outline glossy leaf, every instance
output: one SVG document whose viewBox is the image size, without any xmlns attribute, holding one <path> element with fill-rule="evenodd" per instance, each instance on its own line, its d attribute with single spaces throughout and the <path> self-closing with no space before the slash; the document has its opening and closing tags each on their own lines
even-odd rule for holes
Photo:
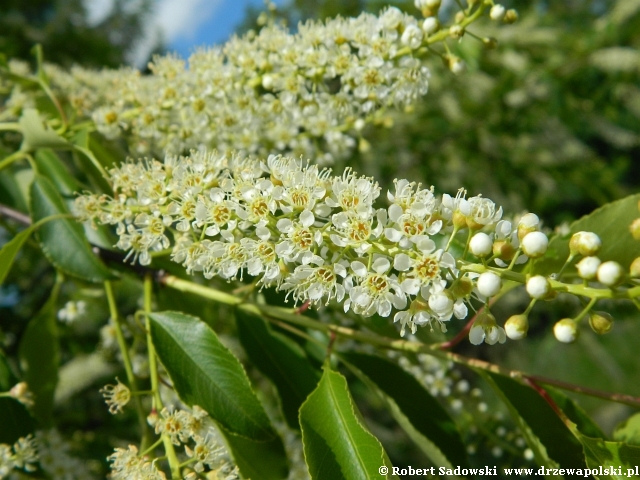
<svg viewBox="0 0 640 480">
<path fill-rule="evenodd" d="M 0 398 L 0 444 L 4 443 L 10 445 L 20 438 L 34 432 L 34 421 L 25 407 L 14 398 Z M 18 381 L 12 373 L 3 353 L 0 350 L 0 391 L 7 391 L 13 387 Z"/>
<path fill-rule="evenodd" d="M 78 192 L 81 188 L 80 184 L 75 177 L 70 174 L 64 164 L 53 150 L 49 149 L 39 149 L 36 153 L 34 157 L 38 173 L 48 178 L 57 189 L 59 193 L 64 196 L 70 196 Z"/>
<path fill-rule="evenodd" d="M 556 236 L 551 239 L 546 255 L 534 263 L 534 270 L 536 274 L 547 275 L 559 271 L 570 253 L 568 243 L 571 235 L 579 231 L 592 231 L 599 235 L 602 241 L 602 247 L 597 256 L 603 260 L 615 260 L 622 265 L 624 269 L 628 269 L 633 259 L 637 257 L 640 248 L 638 241 L 633 238 L 629 230 L 629 226 L 633 220 L 639 217 L 638 205 L 640 194 L 636 194 L 608 204 L 581 218 L 571 225 L 569 234 Z"/>
<path fill-rule="evenodd" d="M 23 139 L 22 150 L 30 150 L 49 147 L 54 148 L 70 148 L 70 144 L 65 139 L 61 137 L 54 131 L 46 127 L 37 110 L 32 108 L 25 108 L 19 121 L 21 131 L 23 134 Z"/>
<path fill-rule="evenodd" d="M 66 166 L 55 152 L 50 149 L 40 149 L 36 152 L 35 159 L 38 172 L 49 179 L 61 195 L 67 208 L 71 209 L 76 195 L 84 189 L 78 180 L 70 174 Z M 90 243 L 109 249 L 117 242 L 106 226 L 100 225 L 96 227 L 89 224 L 89 222 L 85 222 L 84 226 L 84 233 Z"/>
<path fill-rule="evenodd" d="M 283 480 L 288 478 L 289 470 L 286 454 L 283 444 L 279 436 L 265 442 L 256 441 L 237 435 L 232 434 L 222 429 L 221 429 L 236 464 L 239 468 L 243 478 L 251 479 L 272 480 Z"/>
<path fill-rule="evenodd" d="M 640 413 L 636 413 L 620 424 L 618 425 L 613 433 L 613 439 L 617 441 L 626 443 L 631 445 L 640 446 Z"/>
<path fill-rule="evenodd" d="M 42 427 L 52 427 L 54 394 L 58 379 L 58 370 L 60 357 L 56 316 L 56 306 L 60 284 L 56 283 L 48 300 L 35 317 L 30 320 L 19 346 L 19 355 L 21 368 L 24 373 L 24 378 L 34 395 L 34 405 L 32 409 L 33 414 Z"/>
<path fill-rule="evenodd" d="M 508 377 L 488 372 L 481 373 L 508 408 L 525 439 L 534 453 L 537 462 L 547 467 L 559 466 L 563 468 L 585 468 L 585 461 L 580 443 L 549 404 L 534 390 Z M 554 395 L 560 396 L 561 394 L 555 391 Z"/>
<path fill-rule="evenodd" d="M 457 466 L 466 467 L 468 463 L 466 449 L 455 424 L 446 411 L 434 397 L 430 395 L 414 377 L 399 366 L 379 356 L 357 353 L 347 353 L 340 356 L 357 375 L 383 398 L 393 416 L 399 424 L 435 465 L 450 468 Z"/>
<path fill-rule="evenodd" d="M 389 478 L 378 471 L 380 467 L 385 464 L 389 467 L 384 450 L 381 444 L 362 424 L 360 415 L 348 390 L 346 379 L 340 374 L 325 367 L 323 375 L 317 387 L 301 407 L 300 418 L 305 458 L 312 480 L 338 479 L 353 480 L 380 479 Z"/>
<path fill-rule="evenodd" d="M 600 479 L 610 479 L 621 480 L 627 478 L 640 476 L 640 447 L 628 445 L 623 443 L 606 441 L 599 438 L 591 438 L 583 435 L 574 428 L 574 432 L 583 446 L 587 466 L 591 469 L 597 469 L 599 473 L 595 476 Z"/>
<path fill-rule="evenodd" d="M 90 246 L 85 237 L 81 225 L 74 220 L 68 219 L 58 219 L 47 223 L 40 228 L 39 235 L 43 253 L 56 267 L 66 273 L 91 282 L 100 282 L 112 278 L 112 275 L 92 251 Z M 45 177 L 41 175 L 36 175 L 30 190 L 32 218 L 37 221 L 49 216 L 68 212 L 63 200 L 53 184 Z"/>
<path fill-rule="evenodd" d="M 23 245 L 34 231 L 36 227 L 33 225 L 20 232 L 0 249 L 0 285 L 2 285 L 8 274 L 17 254 Z"/>
<path fill-rule="evenodd" d="M 177 312 L 160 312 L 151 314 L 151 334 L 159 357 L 168 372 L 181 399 L 190 405 L 198 405 L 207 411 L 214 420 L 231 433 L 259 441 L 267 442 L 277 437 L 263 408 L 252 389 L 243 367 L 233 354 L 220 342 L 214 331 L 199 319 Z"/>
<path fill-rule="evenodd" d="M 309 395 L 315 388 L 320 377 L 318 370 L 312 366 L 302 348 L 289 338 L 273 331 L 264 319 L 241 309 L 236 309 L 236 320 L 239 339 L 251 362 L 266 376 L 274 383 L 280 398 L 285 419 L 291 428 L 299 429 L 298 416 L 299 408 Z"/>
</svg>

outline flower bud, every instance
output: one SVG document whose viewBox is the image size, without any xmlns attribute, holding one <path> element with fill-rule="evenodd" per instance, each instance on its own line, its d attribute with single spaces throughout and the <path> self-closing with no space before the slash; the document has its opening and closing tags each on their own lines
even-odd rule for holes
<svg viewBox="0 0 640 480">
<path fill-rule="evenodd" d="M 482 37 L 482 42 L 485 48 L 490 49 L 494 49 L 496 48 L 498 44 L 498 40 L 496 38 L 492 37 Z"/>
<path fill-rule="evenodd" d="M 524 236 L 521 247 L 524 253 L 531 258 L 538 258 L 544 255 L 547 249 L 548 245 L 548 238 L 544 233 L 535 231 L 537 232 L 531 232 Z"/>
<path fill-rule="evenodd" d="M 466 17 L 465 13 L 462 11 L 458 11 L 455 16 L 454 20 L 456 24 L 459 24 L 463 22 Z"/>
<path fill-rule="evenodd" d="M 591 327 L 594 332 L 601 335 L 607 333 L 612 330 L 613 324 L 613 317 L 609 313 L 605 312 L 592 312 L 589 317 L 589 323 Z"/>
<path fill-rule="evenodd" d="M 469 249 L 472 254 L 480 258 L 488 256 L 492 251 L 493 243 L 490 237 L 486 233 L 480 232 L 474 235 L 471 240 L 469 244 Z"/>
<path fill-rule="evenodd" d="M 564 318 L 556 323 L 553 328 L 554 335 L 557 340 L 563 343 L 571 343 L 575 341 L 579 334 L 578 325 L 573 319 L 569 318 Z"/>
<path fill-rule="evenodd" d="M 34 405 L 34 398 L 33 394 L 29 389 L 27 382 L 20 382 L 12 387 L 9 392 L 9 395 L 24 405 L 29 407 Z"/>
<path fill-rule="evenodd" d="M 464 61 L 460 58 L 454 55 L 449 55 L 447 58 L 447 65 L 451 72 L 457 75 L 461 73 L 465 70 L 466 66 Z"/>
<path fill-rule="evenodd" d="M 526 291 L 532 298 L 537 299 L 542 299 L 546 298 L 549 294 L 551 290 L 551 286 L 549 282 L 545 276 L 537 275 L 532 277 L 527 281 L 526 286 Z"/>
<path fill-rule="evenodd" d="M 608 261 L 603 263 L 598 267 L 597 274 L 597 280 L 605 286 L 612 287 L 616 285 L 622 281 L 624 276 L 624 272 L 621 266 L 617 262 L 613 261 Z"/>
<path fill-rule="evenodd" d="M 499 240 L 493 243 L 493 254 L 502 260 L 509 261 L 514 257 L 516 250 L 514 246 L 510 243 L 504 240 Z"/>
<path fill-rule="evenodd" d="M 631 262 L 630 271 L 630 277 L 633 278 L 640 278 L 640 257 L 636 257 L 632 263 Z"/>
<path fill-rule="evenodd" d="M 518 314 L 510 317 L 505 323 L 504 327 L 506 334 L 510 339 L 515 340 L 519 340 L 525 338 L 527 334 L 529 326 L 527 316 L 523 314 Z"/>
<path fill-rule="evenodd" d="M 477 288 L 480 294 L 486 297 L 492 297 L 499 293 L 501 289 L 501 281 L 500 277 L 496 274 L 492 272 L 485 272 L 480 275 L 477 280 Z"/>
<path fill-rule="evenodd" d="M 506 13 L 506 11 L 505 7 L 499 4 L 495 4 L 491 9 L 489 15 L 491 19 L 495 21 L 499 21 L 503 19 Z"/>
<path fill-rule="evenodd" d="M 538 216 L 532 213 L 526 213 L 520 220 L 518 224 L 518 237 L 521 242 L 527 234 L 538 230 L 539 222 Z"/>
<path fill-rule="evenodd" d="M 422 24 L 422 28 L 423 32 L 427 35 L 434 33 L 439 30 L 440 26 L 438 19 L 435 17 L 431 16 L 426 18 L 425 19 Z"/>
<path fill-rule="evenodd" d="M 511 9 L 507 10 L 503 19 L 505 23 L 511 24 L 516 22 L 518 20 L 519 16 L 516 10 L 514 9 Z"/>
<path fill-rule="evenodd" d="M 601 247 L 602 243 L 598 235 L 593 232 L 579 231 L 572 236 L 569 244 L 571 255 L 580 254 L 586 256 L 592 256 L 598 253 Z"/>
<path fill-rule="evenodd" d="M 457 280 L 453 284 L 450 289 L 451 294 L 456 298 L 463 298 L 467 296 L 472 292 L 473 288 L 473 284 L 472 280 L 467 277 L 462 277 Z"/>
<path fill-rule="evenodd" d="M 464 35 L 465 31 L 464 27 L 461 26 L 457 24 L 450 26 L 449 33 L 452 38 L 459 39 Z"/>
<path fill-rule="evenodd" d="M 575 265 L 578 271 L 578 275 L 582 278 L 586 280 L 591 280 L 596 277 L 598 268 L 601 264 L 601 260 L 597 257 L 591 256 L 586 256 L 582 260 Z"/>
<path fill-rule="evenodd" d="M 640 240 L 640 218 L 636 218 L 631 224 L 629 228 L 632 235 L 635 240 Z"/>
</svg>

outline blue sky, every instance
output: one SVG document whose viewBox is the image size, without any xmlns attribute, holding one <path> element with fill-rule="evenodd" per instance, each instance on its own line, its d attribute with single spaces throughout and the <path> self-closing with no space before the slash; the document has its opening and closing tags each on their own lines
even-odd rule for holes
<svg viewBox="0 0 640 480">
<path fill-rule="evenodd" d="M 139 67 L 148 57 L 149 53 L 160 37 L 170 50 L 176 52 L 186 58 L 198 46 L 222 43 L 232 34 L 235 28 L 242 20 L 249 4 L 259 8 L 264 6 L 263 0 L 155 0 L 156 4 L 146 26 L 145 38 L 137 47 L 136 51 L 132 54 L 131 63 Z M 84 0 L 88 11 L 90 21 L 97 23 L 108 14 L 113 4 L 113 0 Z M 282 0 L 276 0 L 275 4 L 283 4 Z"/>
</svg>

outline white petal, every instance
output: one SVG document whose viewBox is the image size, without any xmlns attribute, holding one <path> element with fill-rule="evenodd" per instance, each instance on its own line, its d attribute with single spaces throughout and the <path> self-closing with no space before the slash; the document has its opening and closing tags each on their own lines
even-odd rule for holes
<svg viewBox="0 0 640 480">
<path fill-rule="evenodd" d="M 373 262 L 372 266 L 373 270 L 379 274 L 383 274 L 387 272 L 390 268 L 390 264 L 389 260 L 385 257 L 379 257 Z"/>
<path fill-rule="evenodd" d="M 352 271 L 359 277 L 363 277 L 367 275 L 368 271 L 367 267 L 362 262 L 358 261 L 353 261 L 351 264 Z"/>
<path fill-rule="evenodd" d="M 403 253 L 395 255 L 394 262 L 394 268 L 399 271 L 407 271 L 411 266 L 411 258 L 407 255 Z"/>
<path fill-rule="evenodd" d="M 474 325 L 469 332 L 469 340 L 471 344 L 476 345 L 480 345 L 484 340 L 485 335 L 484 331 L 482 327 L 478 325 Z"/>
<path fill-rule="evenodd" d="M 314 224 L 315 218 L 312 212 L 308 210 L 304 210 L 300 215 L 300 220 L 301 224 L 305 227 L 309 227 Z"/>
<path fill-rule="evenodd" d="M 403 211 L 402 207 L 396 204 L 394 204 L 390 206 L 388 210 L 389 214 L 389 219 L 393 222 L 397 222 L 397 221 L 404 212 Z"/>
<path fill-rule="evenodd" d="M 384 231 L 384 236 L 391 242 L 399 242 L 402 237 L 402 232 L 399 231 L 394 228 L 385 228 Z"/>
</svg>

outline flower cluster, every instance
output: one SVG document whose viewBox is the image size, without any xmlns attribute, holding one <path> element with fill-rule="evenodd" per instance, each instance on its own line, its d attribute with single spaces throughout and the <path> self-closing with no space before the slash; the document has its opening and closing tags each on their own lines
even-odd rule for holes
<svg viewBox="0 0 640 480">
<path fill-rule="evenodd" d="M 155 432 L 168 438 L 176 445 L 184 445 L 188 468 L 192 472 L 185 475 L 185 479 L 200 478 L 199 474 L 207 471 L 207 478 L 226 480 L 237 480 L 239 476 L 238 469 L 229 460 L 229 455 L 226 449 L 220 442 L 212 423 L 208 421 L 206 412 L 195 405 L 191 411 L 170 409 L 163 409 L 159 416 L 155 411 L 148 419 L 149 423 L 155 428 Z M 148 457 L 140 454 L 135 446 L 129 445 L 127 449 L 121 448 L 116 448 L 114 453 L 108 458 L 111 464 L 111 479 L 128 479 L 135 478 L 155 480 L 163 480 L 167 477 L 156 465 L 156 461 L 150 461 Z M 193 441 L 194 445 L 190 447 L 188 444 Z"/>
<path fill-rule="evenodd" d="M 464 35 L 467 26 L 489 11 L 486 4 L 479 2 L 457 17 L 453 26 L 441 26 L 437 18 L 439 3 L 425 9 L 422 1 L 417 6 L 427 18 L 420 19 L 389 6 L 377 15 L 364 13 L 355 18 L 339 18 L 299 24 L 295 34 L 273 22 L 259 31 L 232 38 L 224 46 L 198 50 L 186 61 L 171 55 L 156 57 L 150 65 L 152 75 L 144 76 L 134 69 L 91 71 L 76 67 L 67 72 L 55 66 L 45 66 L 53 90 L 68 101 L 80 116 L 92 118 L 97 129 L 108 138 L 126 137 L 132 150 L 141 154 L 184 153 L 191 149 L 214 148 L 228 153 L 234 151 L 247 155 L 263 156 L 275 152 L 316 157 L 321 164 L 346 156 L 356 145 L 361 130 L 380 108 L 407 106 L 427 93 L 429 72 L 421 59 L 435 43 Z M 15 116 L 33 101 L 16 83 L 7 102 Z M 463 61 L 448 51 L 443 57 L 455 74 L 463 69 Z M 13 65 L 12 69 L 24 75 L 24 66 Z"/>
<path fill-rule="evenodd" d="M 486 276 L 463 271 L 468 262 L 454 236 L 461 229 L 489 231 L 499 248 L 492 258 L 500 266 L 511 260 L 521 262 L 527 259 L 518 243 L 518 229 L 502 219 L 502 209 L 483 196 L 466 198 L 466 192 L 437 197 L 432 189 L 404 180 L 395 181 L 395 192 L 388 192 L 389 208 L 377 208 L 374 203 L 381 193 L 377 182 L 346 169 L 341 176 L 289 157 L 271 156 L 264 162 L 212 152 L 194 152 L 188 157 L 167 156 L 164 161 L 128 162 L 109 171 L 114 197 L 85 194 L 76 199 L 76 212 L 82 219 L 114 225 L 119 236 L 117 247 L 127 252 L 127 258 L 148 265 L 154 254 L 169 254 L 190 273 L 200 272 L 207 278 L 241 279 L 246 273 L 257 278 L 256 285 L 277 287 L 297 302 L 328 303 L 334 300 L 361 316 L 388 316 L 396 309 L 394 320 L 401 325 L 401 335 L 420 326 L 437 324 L 446 332 L 445 323 L 453 317 L 466 318 L 472 297 L 483 301 L 500 291 L 496 286 L 486 287 Z"/>
<path fill-rule="evenodd" d="M 22 437 L 15 442 L 12 446 L 5 444 L 0 444 L 0 479 L 5 478 L 10 474 L 13 469 L 23 469 L 28 472 L 32 472 L 36 470 L 36 464 L 38 461 L 38 454 L 36 441 L 31 434 L 26 437 Z"/>
</svg>

